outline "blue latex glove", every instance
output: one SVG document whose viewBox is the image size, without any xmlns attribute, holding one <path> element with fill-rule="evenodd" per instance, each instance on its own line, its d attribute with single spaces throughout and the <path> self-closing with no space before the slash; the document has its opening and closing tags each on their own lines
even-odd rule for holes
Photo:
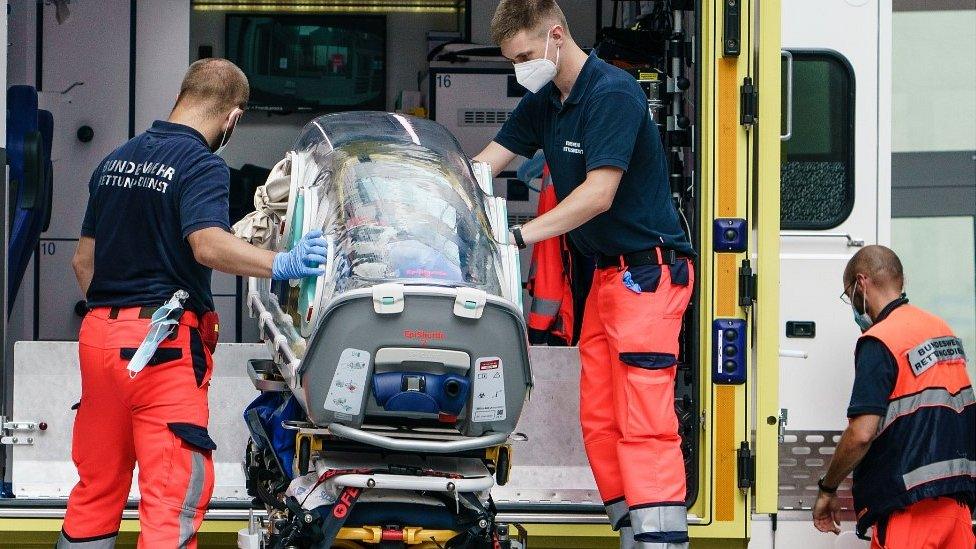
<svg viewBox="0 0 976 549">
<path fill-rule="evenodd" d="M 631 273 L 628 271 L 626 271 L 623 276 L 623 282 L 626 287 L 630 290 L 636 293 L 641 294 L 642 290 L 639 284 L 633 280 Z"/>
<path fill-rule="evenodd" d="M 326 261 L 328 242 L 322 237 L 322 230 L 313 230 L 304 235 L 291 251 L 279 253 L 275 256 L 272 269 L 272 280 L 286 280 L 320 276 L 326 271 L 322 266 Z"/>
</svg>

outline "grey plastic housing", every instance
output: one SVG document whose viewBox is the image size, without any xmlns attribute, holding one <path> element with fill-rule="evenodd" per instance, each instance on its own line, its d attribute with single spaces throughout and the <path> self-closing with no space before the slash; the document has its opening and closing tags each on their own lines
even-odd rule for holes
<svg viewBox="0 0 976 549">
<path fill-rule="evenodd" d="M 367 290 L 349 292 L 336 300 L 325 312 L 305 354 L 299 374 L 301 391 L 310 420 L 320 427 L 335 423 L 359 428 L 367 417 L 378 423 L 395 424 L 401 419 L 438 419 L 432 414 L 405 414 L 401 412 L 388 412 L 378 405 L 369 386 L 365 387 L 359 413 L 353 415 L 325 409 L 326 399 L 335 380 L 340 357 L 345 348 L 368 352 L 370 357 L 366 378 L 369 385 L 375 366 L 375 358 L 382 349 L 401 349 L 405 348 L 460 351 L 468 354 L 472 361 L 467 373 L 472 389 L 455 425 L 463 436 L 481 436 L 487 433 L 512 433 L 532 384 L 525 323 L 519 310 L 509 301 L 489 295 L 480 318 L 464 318 L 453 314 L 457 289 L 444 287 L 404 285 L 404 311 L 393 314 L 380 314 L 375 311 L 371 293 Z M 496 421 L 475 421 L 473 416 L 477 369 L 478 359 L 498 357 L 504 380 L 504 419 Z M 412 360 L 397 367 L 387 362 L 382 371 L 403 371 L 439 374 L 460 372 L 457 367 L 445 366 L 433 352 L 430 360 Z"/>
</svg>

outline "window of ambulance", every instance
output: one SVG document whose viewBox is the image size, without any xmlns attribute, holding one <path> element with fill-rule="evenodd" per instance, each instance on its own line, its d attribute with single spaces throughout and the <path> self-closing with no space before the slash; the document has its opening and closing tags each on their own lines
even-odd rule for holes
<svg viewBox="0 0 976 549">
<path fill-rule="evenodd" d="M 791 50 L 784 53 L 782 65 L 783 97 L 782 101 L 783 127 L 781 159 L 781 227 L 785 230 L 824 230 L 837 227 L 847 219 L 854 205 L 854 125 L 855 85 L 853 72 L 847 61 L 838 53 L 831 51 Z"/>
</svg>

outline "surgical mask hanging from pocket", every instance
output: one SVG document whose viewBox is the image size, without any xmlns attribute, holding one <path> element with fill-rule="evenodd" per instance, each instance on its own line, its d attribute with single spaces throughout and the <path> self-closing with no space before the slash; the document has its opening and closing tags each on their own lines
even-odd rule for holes
<svg viewBox="0 0 976 549">
<path fill-rule="evenodd" d="M 130 378 L 134 378 L 147 364 L 155 353 L 159 345 L 178 325 L 184 310 L 183 303 L 189 296 L 185 290 L 177 290 L 169 301 L 154 312 L 151 319 L 148 332 L 127 366 Z"/>
</svg>

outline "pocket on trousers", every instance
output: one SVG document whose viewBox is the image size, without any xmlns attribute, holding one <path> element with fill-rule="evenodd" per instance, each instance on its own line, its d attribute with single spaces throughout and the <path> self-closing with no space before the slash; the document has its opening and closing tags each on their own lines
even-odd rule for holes
<svg viewBox="0 0 976 549">
<path fill-rule="evenodd" d="M 661 277 L 661 265 L 642 265 L 640 266 L 630 266 L 626 271 L 630 273 L 632 281 L 641 287 L 641 293 L 652 293 L 656 292 L 659 286 Z"/>
<path fill-rule="evenodd" d="M 686 259 L 678 258 L 673 265 L 669 265 L 671 284 L 678 286 L 686 286 L 690 283 L 689 261 Z"/>
<path fill-rule="evenodd" d="M 197 329 L 190 329 L 190 348 L 193 370 L 197 387 L 202 387 L 209 381 L 212 374 L 212 357 L 205 347 L 203 340 L 200 333 Z"/>
<path fill-rule="evenodd" d="M 629 366 L 650 370 L 655 370 L 667 368 L 676 365 L 677 361 L 675 355 L 666 353 L 648 352 L 620 352 L 619 357 L 620 361 Z"/>
<path fill-rule="evenodd" d="M 183 352 L 181 348 L 159 347 L 154 353 L 147 362 L 147 366 L 153 366 L 181 359 L 183 356 Z M 131 360 L 136 352 L 138 348 L 120 348 L 120 358 L 127 361 Z"/>
<path fill-rule="evenodd" d="M 625 389 L 627 414 L 626 420 L 621 427 L 625 437 L 652 437 L 659 440 L 677 439 L 678 423 L 674 408 L 674 382 L 676 370 L 674 355 L 662 353 L 620 353 L 620 359 L 626 367 Z"/>
<path fill-rule="evenodd" d="M 216 449 L 216 445 L 209 435 L 207 428 L 189 423 L 168 423 L 167 426 L 173 433 L 178 438 L 198 451 L 203 452 L 208 452 Z"/>
</svg>

